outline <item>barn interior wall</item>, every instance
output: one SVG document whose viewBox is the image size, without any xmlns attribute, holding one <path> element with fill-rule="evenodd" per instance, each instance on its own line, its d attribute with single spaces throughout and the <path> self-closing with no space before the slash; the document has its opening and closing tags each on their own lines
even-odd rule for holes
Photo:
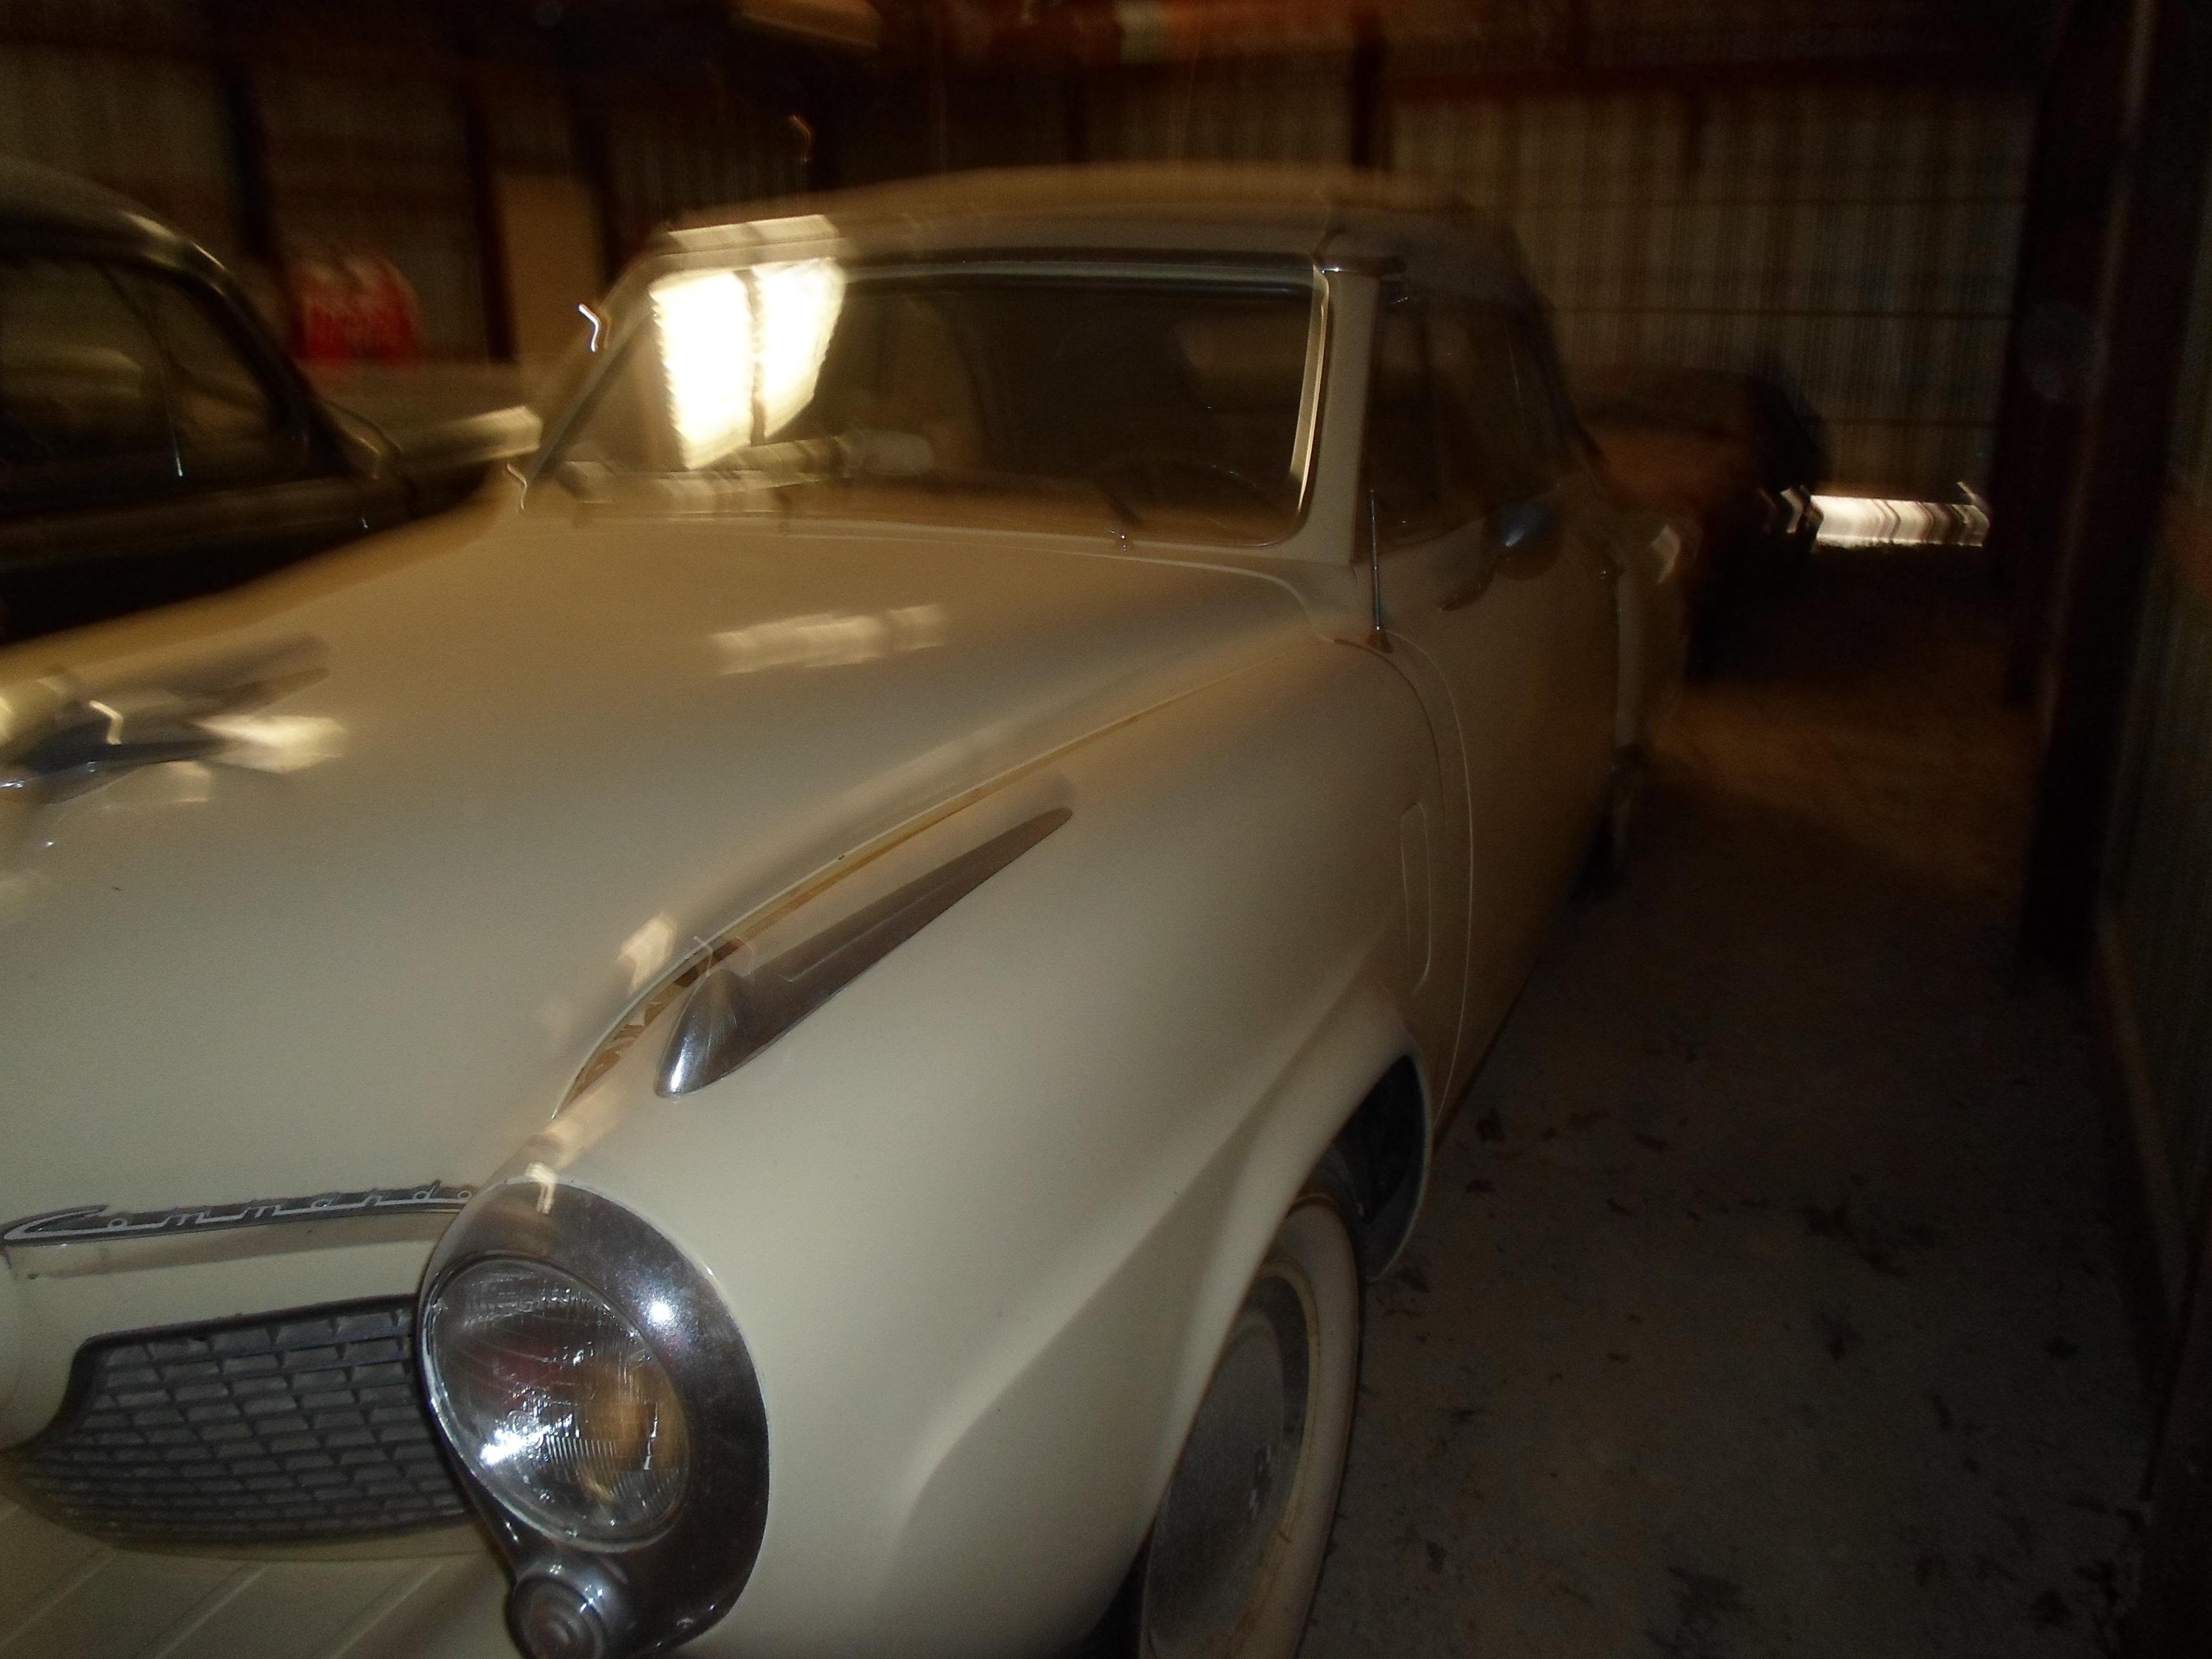
<svg viewBox="0 0 2212 1659">
<path fill-rule="evenodd" d="M 436 356 L 480 356 L 487 349 L 477 240 L 471 200 L 461 108 L 449 85 L 430 79 L 382 77 L 374 80 L 285 70 L 261 73 L 255 79 L 266 136 L 273 211 L 289 257 L 341 258 L 353 248 L 371 248 L 390 258 L 407 276 L 419 300 L 426 349 Z"/>
<path fill-rule="evenodd" d="M 95 52 L 46 46 L 0 45 L 0 154 L 96 179 L 155 210 L 220 253 L 234 246 L 233 198 L 220 89 L 211 68 L 189 60 Z"/>
<path fill-rule="evenodd" d="M 1783 366 L 1829 423 L 1837 480 L 1880 492 L 1939 497 L 1988 478 L 2033 111 L 2023 88 L 1858 75 L 1834 84 L 1765 85 L 1752 77 L 1593 91 L 1554 76 L 1536 90 L 1450 89 L 1449 52 L 1422 57 L 1397 45 L 1373 108 L 1362 108 L 1352 52 L 1210 58 L 1179 64 L 957 75 L 940 88 L 918 76 L 849 82 L 822 133 L 709 76 L 687 85 L 603 83 L 582 99 L 554 62 L 507 64 L 481 82 L 483 115 L 497 169 L 580 179 L 600 211 L 599 266 L 635 248 L 655 224 L 692 209 L 786 192 L 814 179 L 850 182 L 980 166 L 1122 158 L 1341 162 L 1356 155 L 1443 178 L 1516 226 L 1555 312 L 1570 363 L 1588 370 L 1632 362 Z M 289 54 L 246 69 L 264 129 L 274 246 L 283 258 L 364 246 L 389 254 L 416 289 L 433 356 L 478 357 L 502 337 L 487 316 L 483 191 L 473 184 L 464 97 L 451 69 L 368 75 L 294 43 Z M 118 0 L 63 46 L 27 44 L 21 20 L 54 9 L 43 0 L 0 0 L 0 150 L 95 178 L 171 216 L 228 258 L 246 252 L 223 88 L 198 8 L 176 0 Z M 1775 0 L 1763 0 L 1764 33 L 1747 33 L 1726 0 L 1710 0 L 1653 29 L 1650 6 L 1593 11 L 1592 62 L 1726 56 L 1748 41 L 1760 52 L 1871 51 L 1864 15 L 1840 43 L 1811 6 L 1778 38 Z M 1556 49 L 1541 7 L 1516 25 L 1510 6 L 1498 15 L 1519 56 Z"/>
<path fill-rule="evenodd" d="M 450 58 L 428 54 L 416 73 L 346 65 L 342 51 L 307 52 L 295 49 L 252 62 L 244 71 L 260 129 L 276 253 L 283 261 L 371 250 L 393 260 L 418 296 L 426 353 L 439 359 L 482 358 L 492 343 L 484 286 L 484 228 L 473 191 L 464 79 Z M 244 207 L 217 50 L 185 7 L 150 0 L 106 12 L 53 45 L 24 26 L 39 5 L 0 0 L 0 153 L 103 183 L 179 225 L 265 293 L 279 273 L 259 270 L 240 234 Z M 800 187 L 809 142 L 787 113 L 739 94 L 711 75 L 676 85 L 611 80 L 578 94 L 551 62 L 498 64 L 479 75 L 489 165 L 500 173 L 576 180 L 601 196 L 606 246 L 588 249 L 588 266 L 605 278 L 608 250 L 626 258 L 659 223 L 688 211 Z M 603 156 L 580 155 L 575 130 L 580 100 L 603 138 Z"/>
<path fill-rule="evenodd" d="M 2000 89 L 1756 88 L 1693 98 L 1668 91 L 1421 104 L 1395 112 L 1394 164 L 1441 177 L 1515 226 L 1555 313 L 1565 356 L 1583 369 L 1631 362 L 1783 367 L 1827 422 L 1836 479 L 1890 494 L 1946 498 L 1962 483 L 1984 487 L 1991 455 L 2033 112 L 2022 94 Z"/>
</svg>

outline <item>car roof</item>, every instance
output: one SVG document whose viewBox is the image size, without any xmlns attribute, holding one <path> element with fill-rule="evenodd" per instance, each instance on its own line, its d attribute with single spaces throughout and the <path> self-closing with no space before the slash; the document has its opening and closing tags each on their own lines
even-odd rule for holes
<svg viewBox="0 0 2212 1659">
<path fill-rule="evenodd" d="M 1524 303 L 1534 301 L 1519 245 L 1510 231 L 1439 184 L 1417 176 L 1334 168 L 1246 165 L 1128 164 L 956 172 L 892 184 L 739 206 L 680 221 L 663 239 L 668 251 L 781 258 L 908 258 L 991 253 L 1138 252 L 1395 265 L 1415 281 Z"/>
<path fill-rule="evenodd" d="M 0 232 L 19 240 L 25 232 L 39 239 L 119 247 L 179 263 L 195 262 L 206 257 L 188 238 L 128 198 L 82 179 L 30 163 L 0 158 Z"/>
</svg>

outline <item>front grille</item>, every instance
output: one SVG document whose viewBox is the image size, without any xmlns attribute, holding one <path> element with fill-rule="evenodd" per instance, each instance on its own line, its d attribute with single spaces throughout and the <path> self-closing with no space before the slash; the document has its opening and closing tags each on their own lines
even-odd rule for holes
<svg viewBox="0 0 2212 1659">
<path fill-rule="evenodd" d="M 9 1455 L 13 1474 L 38 1504 L 71 1527 L 94 1534 L 183 1541 L 266 1540 L 320 1540 L 391 1532 L 450 1521 L 465 1514 L 465 1504 L 446 1468 L 422 1401 L 414 1356 L 412 1303 L 392 1302 L 308 1310 L 255 1320 L 173 1328 L 88 1344 L 78 1354 L 69 1407 L 50 1429 Z"/>
</svg>

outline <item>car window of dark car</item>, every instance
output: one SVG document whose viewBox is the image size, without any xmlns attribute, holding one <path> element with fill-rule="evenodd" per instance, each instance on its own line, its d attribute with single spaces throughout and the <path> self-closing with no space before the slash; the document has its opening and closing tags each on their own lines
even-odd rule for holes
<svg viewBox="0 0 2212 1659">
<path fill-rule="evenodd" d="M 180 481 L 165 403 L 164 368 L 155 337 L 129 299 L 118 273 L 94 260 L 0 254 L 0 511 L 18 512 L 173 489 Z"/>
<path fill-rule="evenodd" d="M 1365 474 L 1373 499 L 1377 543 L 1383 550 L 1429 540 L 1467 515 L 1456 514 L 1440 454 L 1438 408 L 1430 358 L 1428 308 L 1419 298 L 1408 296 L 1389 301 L 1378 315 L 1364 441 Z"/>
<path fill-rule="evenodd" d="M 258 482 L 296 475 L 307 456 L 306 434 L 285 412 L 234 334 L 204 298 L 169 280 L 149 276 L 140 285 L 144 304 L 165 352 L 170 410 L 180 462 L 188 482 L 196 485 Z"/>
</svg>

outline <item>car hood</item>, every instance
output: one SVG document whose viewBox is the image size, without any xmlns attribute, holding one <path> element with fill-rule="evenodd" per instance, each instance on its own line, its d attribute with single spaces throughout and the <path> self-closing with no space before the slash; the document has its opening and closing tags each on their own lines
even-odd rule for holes
<svg viewBox="0 0 2212 1659">
<path fill-rule="evenodd" d="M 1085 551 L 1071 540 L 659 520 L 546 525 L 524 514 L 459 548 L 396 557 L 375 550 L 156 626 L 115 657 L 112 635 L 51 641 L 0 659 L 0 696 L 84 700 L 123 711 L 123 738 L 173 730 L 131 712 L 172 693 L 198 700 L 221 752 L 137 769 L 66 798 L 0 789 L 0 1050 L 7 1058 L 0 1223 L 81 1205 L 136 1212 L 480 1180 L 550 1114 L 606 1030 L 691 943 L 855 846 L 1010 767 L 1312 634 L 1288 590 L 1252 574 Z"/>
</svg>

